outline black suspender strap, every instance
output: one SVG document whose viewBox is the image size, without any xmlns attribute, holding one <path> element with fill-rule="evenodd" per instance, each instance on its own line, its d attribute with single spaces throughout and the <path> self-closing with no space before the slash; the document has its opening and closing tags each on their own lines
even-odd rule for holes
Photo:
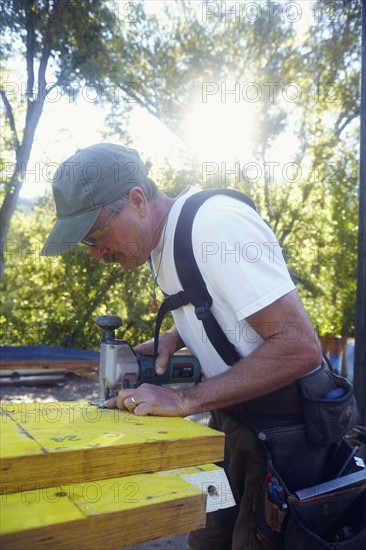
<svg viewBox="0 0 366 550">
<path fill-rule="evenodd" d="M 158 355 L 158 342 L 161 323 L 167 312 L 191 303 L 195 308 L 195 313 L 198 319 L 202 322 L 208 338 L 213 346 L 226 364 L 232 365 L 239 360 L 240 356 L 234 346 L 228 339 L 220 326 L 211 311 L 212 298 L 207 289 L 206 284 L 197 265 L 192 248 L 192 228 L 195 215 L 202 204 L 209 198 L 218 194 L 226 195 L 237 199 L 256 209 L 252 199 L 237 191 L 229 189 L 209 189 L 197 193 L 189 197 L 183 205 L 176 227 L 174 239 L 174 259 L 177 272 L 183 290 L 166 298 L 158 311 L 154 340 L 154 355 Z"/>
<path fill-rule="evenodd" d="M 176 294 L 166 297 L 163 302 L 158 311 L 156 321 L 155 327 L 154 342 L 154 356 L 157 357 L 158 353 L 158 348 L 159 336 L 161 324 L 166 314 L 171 311 L 179 308 L 190 303 L 188 298 L 185 295 L 184 291 L 181 291 Z"/>
</svg>

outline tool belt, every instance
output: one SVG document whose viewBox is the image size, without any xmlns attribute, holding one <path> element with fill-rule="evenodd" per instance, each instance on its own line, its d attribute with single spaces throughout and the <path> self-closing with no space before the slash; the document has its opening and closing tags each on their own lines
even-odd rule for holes
<svg viewBox="0 0 366 550">
<path fill-rule="evenodd" d="M 357 448 L 343 437 L 357 422 L 357 409 L 352 385 L 344 378 L 335 374 L 329 362 L 323 362 L 319 368 L 282 389 L 257 399 L 222 409 L 227 414 L 243 421 L 253 429 L 262 445 L 266 463 L 257 520 L 257 535 L 259 539 L 268 543 L 272 549 L 294 550 L 353 549 L 366 548 L 366 470 L 359 466 L 354 458 Z"/>
<path fill-rule="evenodd" d="M 354 460 L 348 460 L 354 455 L 355 443 L 342 439 L 330 447 L 326 456 L 320 454 L 318 473 L 319 483 L 304 486 L 302 490 L 291 490 L 280 472 L 287 476 L 287 467 L 281 470 L 274 466 L 276 455 L 276 445 L 273 445 L 274 452 L 266 451 L 266 466 L 257 515 L 257 538 L 267 543 L 272 550 L 358 550 L 366 547 L 366 478 L 365 469 L 357 466 Z M 301 468 L 308 467 L 314 475 L 315 470 L 310 460 L 316 460 L 316 454 L 311 459 L 303 444 L 301 449 L 309 459 L 299 464 Z M 293 442 L 298 442 L 302 439 L 295 433 Z M 290 466 L 297 470 L 296 464 L 289 463 Z M 295 456 L 290 459 L 296 461 L 299 455 Z M 338 473 L 343 470 L 342 476 Z"/>
</svg>

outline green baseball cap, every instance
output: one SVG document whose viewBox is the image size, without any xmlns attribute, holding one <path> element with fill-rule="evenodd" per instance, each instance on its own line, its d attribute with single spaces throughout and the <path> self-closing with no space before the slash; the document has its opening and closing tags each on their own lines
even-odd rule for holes
<svg viewBox="0 0 366 550">
<path fill-rule="evenodd" d="M 57 218 L 53 228 L 42 249 L 41 256 L 53 256 L 63 253 L 72 248 L 85 237 L 94 223 L 102 207 L 112 202 L 125 194 L 133 187 L 144 182 L 148 174 L 148 170 L 136 150 L 120 145 L 108 143 L 100 143 L 79 150 L 59 166 L 53 178 L 52 187 L 56 208 Z"/>
</svg>

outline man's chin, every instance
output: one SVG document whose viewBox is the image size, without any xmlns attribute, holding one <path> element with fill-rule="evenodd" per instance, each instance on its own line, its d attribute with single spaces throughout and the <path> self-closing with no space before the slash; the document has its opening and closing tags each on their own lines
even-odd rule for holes
<svg viewBox="0 0 366 550">
<path fill-rule="evenodd" d="M 123 254 L 115 253 L 117 254 L 104 255 L 102 259 L 104 263 L 109 264 L 117 264 L 121 265 L 124 269 L 128 270 L 144 265 L 145 261 L 139 258 L 130 258 L 126 259 L 126 258 Z"/>
<path fill-rule="evenodd" d="M 123 269 L 128 270 L 129 270 L 142 266 L 145 262 L 139 259 L 135 258 L 127 260 L 125 259 L 121 259 L 116 263 L 119 263 L 121 265 Z"/>
<path fill-rule="evenodd" d="M 117 262 L 122 266 L 123 269 L 127 270 L 131 270 L 137 267 L 142 264 L 134 263 L 130 263 L 132 262 L 127 263 L 120 261 L 121 262 Z"/>
</svg>

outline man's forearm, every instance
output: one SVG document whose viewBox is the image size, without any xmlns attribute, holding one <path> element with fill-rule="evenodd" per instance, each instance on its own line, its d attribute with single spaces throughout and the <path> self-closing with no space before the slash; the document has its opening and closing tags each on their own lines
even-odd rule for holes
<svg viewBox="0 0 366 550">
<path fill-rule="evenodd" d="M 290 383 L 301 376 L 317 367 L 321 361 L 321 354 L 315 342 L 313 346 L 306 346 L 302 348 L 298 345 L 284 346 L 280 340 L 276 341 L 266 341 L 254 352 L 247 358 L 241 360 L 224 373 L 209 379 L 187 390 L 177 390 L 161 386 L 143 384 L 137 388 L 122 389 L 117 396 L 105 403 L 105 407 L 126 409 L 139 415 L 184 416 L 204 412 L 255 398 L 273 391 Z"/>
<path fill-rule="evenodd" d="M 225 372 L 206 380 L 187 390 L 180 390 L 147 384 L 143 384 L 137 388 L 121 389 L 117 398 L 113 398 L 106 406 L 126 409 L 138 415 L 184 416 L 231 405 L 256 398 L 274 391 L 288 384 L 319 366 L 322 360 L 321 348 L 317 337 L 295 291 L 280 298 L 265 308 L 248 317 L 247 321 L 253 326 L 264 342 L 249 356 L 239 361 Z M 179 349 L 183 344 L 175 327 L 160 337 L 159 344 L 159 355 L 156 361 L 156 373 L 161 369 L 164 373 L 170 355 Z M 143 345 L 146 351 L 151 346 L 151 342 Z M 288 332 L 289 320 L 294 332 Z"/>
<path fill-rule="evenodd" d="M 176 349 L 173 351 L 177 351 L 186 346 L 185 345 L 185 344 L 181 338 L 175 326 L 174 326 L 161 336 L 161 338 L 167 337 L 172 343 L 171 345 Z"/>
<path fill-rule="evenodd" d="M 322 356 L 318 345 L 315 341 L 313 346 L 304 346 L 293 344 L 284 345 L 283 341 L 277 340 L 271 341 L 267 340 L 248 357 L 241 360 L 224 373 L 206 380 L 187 390 L 180 390 L 184 410 L 187 415 L 203 412 L 217 408 L 228 406 L 264 395 L 285 386 L 320 365 Z"/>
<path fill-rule="evenodd" d="M 241 360 L 224 373 L 205 381 L 197 386 L 182 392 L 183 409 L 191 414 L 214 408 L 228 406 L 236 403 L 253 399 L 271 392 L 283 387 L 319 366 L 322 360 L 321 348 L 315 332 L 307 316 L 296 291 L 292 291 L 246 319 L 262 338 L 263 342 L 250 356 Z M 289 326 L 289 319 L 295 330 L 288 333 L 284 328 Z"/>
</svg>

